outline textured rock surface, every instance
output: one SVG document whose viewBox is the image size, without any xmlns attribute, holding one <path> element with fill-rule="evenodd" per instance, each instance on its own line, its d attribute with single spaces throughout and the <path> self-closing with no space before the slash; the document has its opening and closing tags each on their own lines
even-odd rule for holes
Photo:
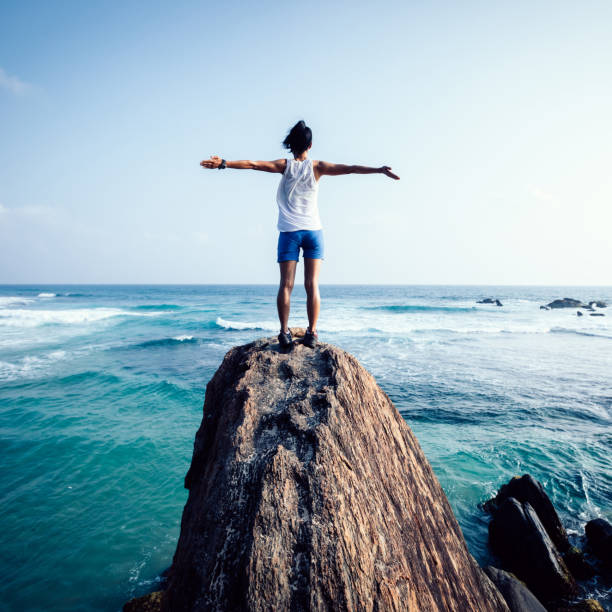
<svg viewBox="0 0 612 612">
<path fill-rule="evenodd" d="M 519 580 L 512 574 L 503 570 L 488 565 L 484 570 L 489 577 L 505 598 L 507 604 L 512 612 L 546 612 L 546 609 L 527 587 L 524 583 Z"/>
<path fill-rule="evenodd" d="M 470 555 L 448 501 L 411 430 L 368 372 L 350 355 L 331 345 L 320 344 L 314 351 L 298 344 L 291 353 L 280 354 L 276 340 L 268 339 L 232 349 L 207 387 L 202 424 L 196 435 L 193 458 L 185 483 L 190 493 L 183 513 L 181 532 L 164 597 L 164 610 L 426 610 L 469 611 L 509 610 L 501 595 Z"/>
<path fill-rule="evenodd" d="M 489 535 L 491 547 L 500 557 L 506 567 L 527 584 L 529 588 L 538 598 L 545 605 L 563 598 L 571 598 L 576 595 L 578 588 L 563 559 L 545 530 L 536 513 L 528 502 L 522 503 L 511 496 L 505 500 L 496 511 L 493 519 L 489 525 Z"/>
</svg>

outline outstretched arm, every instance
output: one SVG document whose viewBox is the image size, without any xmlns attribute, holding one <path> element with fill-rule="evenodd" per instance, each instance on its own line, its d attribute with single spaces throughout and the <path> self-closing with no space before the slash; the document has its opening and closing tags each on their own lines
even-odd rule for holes
<svg viewBox="0 0 612 612">
<path fill-rule="evenodd" d="M 232 161 L 226 160 L 226 167 L 236 169 L 248 169 L 257 170 L 275 173 L 283 173 L 285 169 L 286 163 L 286 159 L 279 159 L 272 161 L 260 161 L 242 160 Z M 209 159 L 201 161 L 200 165 L 205 168 L 219 168 L 222 161 L 221 157 L 214 155 L 209 158 Z"/>
<path fill-rule="evenodd" d="M 396 180 L 400 180 L 400 177 L 392 172 L 390 166 L 373 167 L 354 165 L 336 164 L 319 160 L 316 164 L 315 172 L 317 172 L 319 176 L 327 175 L 334 176 L 348 174 L 361 174 L 382 173 Z"/>
</svg>

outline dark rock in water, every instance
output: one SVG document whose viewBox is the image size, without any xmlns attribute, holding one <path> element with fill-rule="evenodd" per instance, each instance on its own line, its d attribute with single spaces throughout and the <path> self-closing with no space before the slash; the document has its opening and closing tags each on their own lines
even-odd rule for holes
<svg viewBox="0 0 612 612">
<path fill-rule="evenodd" d="M 162 599 L 163 591 L 157 591 L 147 595 L 129 600 L 123 607 L 123 612 L 160 612 L 162 609 Z"/>
<path fill-rule="evenodd" d="M 607 565 L 612 568 L 612 525 L 604 519 L 598 518 L 588 522 L 585 527 L 585 531 L 589 546 L 595 555 Z"/>
<path fill-rule="evenodd" d="M 559 606 L 552 608 L 553 612 L 606 612 L 599 602 L 593 599 L 586 599 L 570 604 Z"/>
<path fill-rule="evenodd" d="M 550 310 L 550 307 L 548 306 L 540 305 L 540 309 L 543 310 Z"/>
<path fill-rule="evenodd" d="M 603 313 L 590 313 L 590 316 L 605 316 L 605 314 Z"/>
<path fill-rule="evenodd" d="M 297 343 L 292 352 L 280 354 L 276 339 L 265 339 L 230 350 L 207 387 L 202 423 L 196 435 L 192 463 L 184 482 L 190 493 L 183 512 L 180 535 L 163 601 L 165 611 L 229 610 L 317 610 L 508 611 L 505 600 L 470 555 L 447 498 L 411 430 L 370 374 L 350 355 L 335 346 L 321 343 L 314 350 Z"/>
<path fill-rule="evenodd" d="M 577 316 L 583 316 L 583 313 L 579 311 L 577 311 Z"/>
<path fill-rule="evenodd" d="M 580 300 L 576 300 L 571 298 L 564 298 L 562 299 L 557 299 L 549 303 L 547 306 L 552 309 L 565 308 L 575 308 L 584 306 Z"/>
<path fill-rule="evenodd" d="M 598 308 L 605 308 L 607 307 L 607 303 L 603 301 L 599 300 L 595 301 L 595 300 L 589 302 L 589 306 L 593 307 L 593 305 L 597 307 Z"/>
<path fill-rule="evenodd" d="M 574 578 L 581 580 L 592 578 L 596 573 L 594 569 L 587 561 L 582 551 L 575 546 L 571 546 L 562 556 L 567 566 Z"/>
<path fill-rule="evenodd" d="M 544 605 L 566 598 L 572 598 L 577 592 L 577 586 L 562 558 L 539 519 L 535 511 L 528 502 L 522 503 L 510 496 L 499 506 L 489 526 L 489 539 L 493 551 L 499 555 L 506 567 L 527 584 L 529 588 Z"/>
<path fill-rule="evenodd" d="M 524 583 L 519 580 L 512 574 L 503 570 L 488 565 L 484 570 L 489 577 L 504 597 L 508 606 L 512 612 L 546 612 L 546 609 L 527 587 Z"/>
<path fill-rule="evenodd" d="M 494 514 L 497 509 L 506 499 L 512 497 L 521 502 L 528 502 L 535 511 L 539 519 L 556 547 L 562 552 L 570 548 L 567 534 L 550 499 L 541 484 L 528 474 L 519 477 L 515 477 L 500 488 L 495 498 L 485 502 L 484 509 Z"/>
<path fill-rule="evenodd" d="M 477 302 L 479 304 L 494 304 L 501 307 L 503 305 L 499 299 L 491 298 L 485 298 Z"/>
</svg>

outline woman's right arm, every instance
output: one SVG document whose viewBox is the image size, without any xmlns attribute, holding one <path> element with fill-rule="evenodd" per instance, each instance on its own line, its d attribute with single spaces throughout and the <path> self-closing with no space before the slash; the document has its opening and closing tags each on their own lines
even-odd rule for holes
<svg viewBox="0 0 612 612">
<path fill-rule="evenodd" d="M 286 165 L 286 159 L 278 159 L 271 161 L 262 161 L 240 160 L 232 161 L 226 160 L 226 168 L 239 169 L 248 169 L 257 170 L 275 173 L 284 173 Z M 222 159 L 221 157 L 214 155 L 207 160 L 200 161 L 200 165 L 205 168 L 217 169 L 221 165 Z"/>
<path fill-rule="evenodd" d="M 334 176 L 348 174 L 363 174 L 382 173 L 396 180 L 400 180 L 400 177 L 392 172 L 390 166 L 373 167 L 354 165 L 336 164 L 319 160 L 316 164 L 315 172 L 320 176 L 327 175 Z"/>
</svg>

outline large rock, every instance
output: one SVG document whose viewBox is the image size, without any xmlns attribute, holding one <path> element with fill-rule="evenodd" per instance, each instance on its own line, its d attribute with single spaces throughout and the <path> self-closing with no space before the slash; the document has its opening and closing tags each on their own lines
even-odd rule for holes
<svg viewBox="0 0 612 612">
<path fill-rule="evenodd" d="M 472 558 L 445 495 L 411 430 L 370 374 L 349 353 L 322 343 L 313 350 L 297 344 L 292 352 L 281 354 L 275 340 L 265 339 L 231 350 L 207 387 L 202 423 L 196 435 L 193 458 L 185 483 L 190 492 L 183 513 L 180 536 L 164 597 L 165 610 L 347 610 L 478 611 L 509 610 L 501 595 Z"/>
<path fill-rule="evenodd" d="M 504 597 L 508 606 L 512 612 L 546 612 L 546 609 L 527 587 L 524 583 L 519 580 L 512 574 L 503 570 L 488 565 L 484 570 L 489 577 Z"/>
<path fill-rule="evenodd" d="M 493 514 L 507 498 L 513 497 L 521 502 L 528 502 L 535 511 L 539 519 L 553 542 L 560 551 L 564 552 L 569 549 L 569 542 L 567 534 L 551 501 L 541 483 L 527 473 L 520 477 L 516 476 L 500 488 L 495 498 L 484 503 L 484 508 Z"/>
<path fill-rule="evenodd" d="M 496 511 L 489 527 L 489 536 L 491 547 L 509 570 L 526 583 L 529 588 L 544 605 L 565 598 L 572 598 L 577 592 L 577 586 L 561 556 L 545 530 L 535 511 L 528 502 L 522 503 L 511 496 L 503 502 Z"/>
</svg>

